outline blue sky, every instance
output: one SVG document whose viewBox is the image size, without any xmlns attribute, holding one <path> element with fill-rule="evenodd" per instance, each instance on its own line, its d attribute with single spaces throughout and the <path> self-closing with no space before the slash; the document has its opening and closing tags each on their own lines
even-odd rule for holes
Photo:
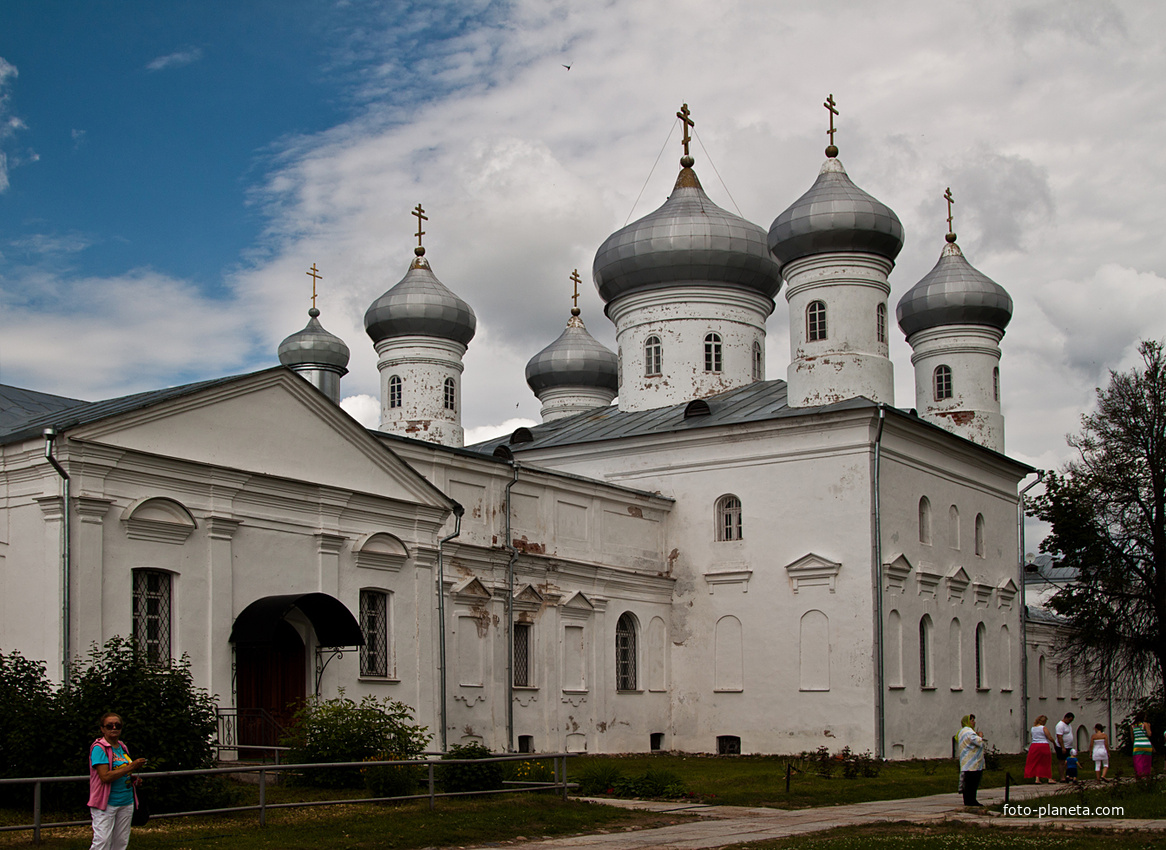
<svg viewBox="0 0 1166 850">
<path fill-rule="evenodd" d="M 305 324 L 313 262 L 322 270 L 321 321 L 354 350 L 344 406 L 369 425 L 379 389 L 374 357 L 360 321 L 369 303 L 403 276 L 415 245 L 411 208 L 422 202 L 430 217 L 426 246 L 436 275 L 475 307 L 480 327 L 466 357 L 463 422 L 472 430 L 537 420 L 539 404 L 522 380 L 525 361 L 560 333 L 568 315 L 572 269 L 588 278 L 595 251 L 610 232 L 661 204 L 675 177 L 678 135 L 652 169 L 685 101 L 695 117 L 697 170 L 713 201 L 765 227 L 812 184 L 823 156 L 826 93 L 838 100 L 841 157 L 855 183 L 896 209 L 908 236 L 892 279 L 892 304 L 933 265 L 944 243 L 944 188 L 952 186 L 959 241 L 971 263 L 1010 290 L 1016 305 L 1001 367 L 1009 452 L 1038 467 L 1056 467 L 1069 456 L 1064 441 L 1110 369 L 1132 366 L 1139 337 L 1166 338 L 1166 258 L 1161 249 L 1166 87 L 1166 6 L 1146 0 L 907 0 L 810 4 L 788 0 L 654 0 L 462 2 L 119 2 L 12 0 L 0 6 L 0 381 L 83 398 L 99 398 L 272 365 L 279 340 Z M 789 358 L 787 306 L 779 295 L 766 350 L 768 377 L 783 377 Z M 898 405 L 914 404 L 910 351 L 898 333 L 892 343 Z M 580 302 L 590 332 L 614 348 L 614 332 L 592 287 Z"/>
</svg>

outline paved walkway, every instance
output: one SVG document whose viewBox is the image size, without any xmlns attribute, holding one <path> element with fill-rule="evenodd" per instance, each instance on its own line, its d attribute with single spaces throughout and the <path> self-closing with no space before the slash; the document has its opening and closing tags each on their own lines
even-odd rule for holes
<svg viewBox="0 0 1166 850">
<path fill-rule="evenodd" d="M 782 838 L 847 826 L 881 822 L 899 822 L 928 823 L 958 820 L 991 827 L 1034 826 L 1070 828 L 1112 828 L 1166 831 L 1166 820 L 1131 820 L 1085 817 L 1030 818 L 989 815 L 963 808 L 958 794 L 943 794 L 925 797 L 795 810 L 601 799 L 593 800 L 604 804 L 664 813 L 698 814 L 699 819 L 661 828 L 627 831 L 623 830 L 563 838 L 489 845 L 493 847 L 504 846 L 511 850 L 553 850 L 557 848 L 581 848 L 585 850 L 637 850 L 642 847 L 657 850 L 713 850 L 735 844 Z M 1049 793 L 1048 786 L 1011 788 L 1010 802 L 1019 802 Z M 1004 789 L 980 789 L 979 800 L 986 805 L 1004 802 Z M 1070 798 L 1064 805 L 1073 805 Z"/>
</svg>

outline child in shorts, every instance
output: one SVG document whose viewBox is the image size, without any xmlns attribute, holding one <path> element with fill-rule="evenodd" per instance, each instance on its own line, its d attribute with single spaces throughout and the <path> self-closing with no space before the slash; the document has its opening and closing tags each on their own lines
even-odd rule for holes
<svg viewBox="0 0 1166 850">
<path fill-rule="evenodd" d="M 1070 749 L 1068 757 L 1066 761 L 1066 776 L 1069 781 L 1076 781 L 1078 776 L 1078 771 L 1079 763 L 1076 749 Z"/>
</svg>

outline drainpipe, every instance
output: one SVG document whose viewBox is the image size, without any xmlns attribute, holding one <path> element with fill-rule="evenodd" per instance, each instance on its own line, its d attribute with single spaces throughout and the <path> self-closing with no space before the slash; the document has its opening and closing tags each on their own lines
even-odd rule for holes
<svg viewBox="0 0 1166 850">
<path fill-rule="evenodd" d="M 460 535 L 460 529 L 464 508 L 455 501 L 453 509 L 455 520 L 455 528 L 452 534 L 439 541 L 437 557 L 437 604 L 439 624 L 439 652 L 440 690 L 439 711 L 441 727 L 440 736 L 441 748 L 444 753 L 447 749 L 447 675 L 446 630 L 443 551 L 445 544 Z"/>
<path fill-rule="evenodd" d="M 52 428 L 47 428 L 42 432 L 45 439 L 45 457 L 63 480 L 63 511 L 61 557 L 62 583 L 62 677 L 63 686 L 67 688 L 70 683 L 70 658 L 71 606 L 70 587 L 71 583 L 70 516 L 70 489 L 71 480 L 66 471 L 53 455 L 54 441 L 58 432 Z"/>
<path fill-rule="evenodd" d="M 506 631 L 507 641 L 506 716 L 507 740 L 507 752 L 514 752 L 513 685 L 513 610 L 514 568 L 519 552 L 513 545 L 511 527 L 511 489 L 518 480 L 519 465 L 512 457 L 508 460 L 512 468 L 512 479 L 505 488 L 505 547 L 510 553 L 507 569 L 507 599 L 506 603 L 507 625 Z"/>
<path fill-rule="evenodd" d="M 878 427 L 874 442 L 872 487 L 873 527 L 872 566 L 875 602 L 875 653 L 877 689 L 876 694 L 876 758 L 886 759 L 885 734 L 886 721 L 885 712 L 885 677 L 883 644 L 884 640 L 883 583 L 881 531 L 880 478 L 881 462 L 881 439 L 885 422 L 885 404 L 878 403 Z"/>
<path fill-rule="evenodd" d="M 1021 603 L 1020 640 L 1022 664 L 1021 673 L 1021 698 L 1022 702 L 1021 723 L 1021 746 L 1027 743 L 1028 721 L 1028 674 L 1027 627 L 1025 527 L 1025 493 L 1042 481 L 1045 475 L 1045 470 L 1037 470 L 1037 479 L 1026 486 L 1020 492 L 1018 498 L 1018 538 L 1019 556 L 1018 560 Z"/>
</svg>

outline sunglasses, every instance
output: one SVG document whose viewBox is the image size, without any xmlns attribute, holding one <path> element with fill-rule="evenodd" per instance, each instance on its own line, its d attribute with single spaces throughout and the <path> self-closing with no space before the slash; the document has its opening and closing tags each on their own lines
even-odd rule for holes
<svg viewBox="0 0 1166 850">
<path fill-rule="evenodd" d="M 113 730 L 120 730 L 123 728 L 121 723 L 110 723 L 112 724 L 107 724 L 103 726 L 104 729 Z"/>
</svg>

